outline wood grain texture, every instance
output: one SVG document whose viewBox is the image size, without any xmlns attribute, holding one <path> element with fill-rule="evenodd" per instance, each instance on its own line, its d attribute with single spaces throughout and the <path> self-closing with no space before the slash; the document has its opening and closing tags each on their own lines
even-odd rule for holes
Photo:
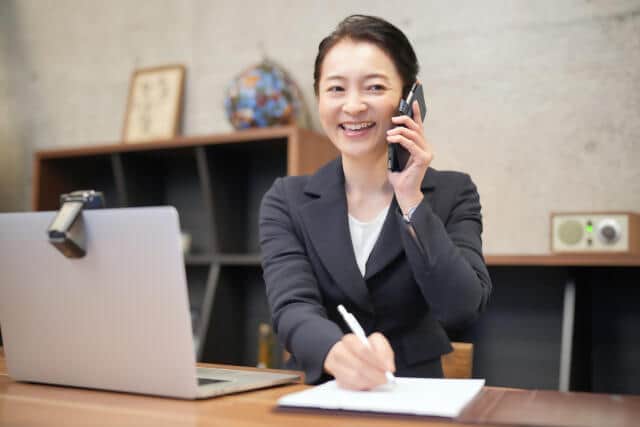
<svg viewBox="0 0 640 427">
<path fill-rule="evenodd" d="M 458 419 L 466 422 L 511 425 L 520 425 L 553 427 L 636 427 L 640 418 L 640 396 L 598 394 L 594 393 L 562 392 L 543 390 L 514 390 L 485 387 L 481 393 L 463 413 Z"/>
<path fill-rule="evenodd" d="M 142 151 L 205 145 L 238 143 L 274 139 L 285 139 L 298 132 L 299 128 L 292 126 L 273 126 L 275 127 L 249 129 L 241 131 L 189 136 L 178 136 L 172 139 L 155 141 L 126 145 L 118 141 L 106 143 L 86 145 L 79 147 L 61 147 L 54 149 L 47 149 L 38 151 L 38 157 L 42 159 L 55 158 L 62 158 L 119 152 Z"/>
</svg>

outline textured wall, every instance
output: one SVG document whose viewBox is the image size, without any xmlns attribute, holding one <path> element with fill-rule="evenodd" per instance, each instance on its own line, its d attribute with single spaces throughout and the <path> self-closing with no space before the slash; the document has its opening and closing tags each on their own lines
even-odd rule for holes
<svg viewBox="0 0 640 427">
<path fill-rule="evenodd" d="M 464 170 L 471 173 L 480 189 L 485 219 L 485 249 L 487 253 L 542 253 L 548 250 L 549 212 L 567 210 L 640 210 L 640 19 L 640 1 L 442 1 L 408 1 L 399 6 L 389 1 L 245 1 L 241 2 L 164 0 L 158 1 L 5 0 L 0 3 L 2 36 L 0 74 L 1 151 L 0 190 L 26 210 L 29 206 L 32 151 L 39 149 L 116 141 L 120 137 L 130 74 L 134 68 L 179 62 L 188 68 L 184 126 L 185 135 L 231 131 L 221 104 L 226 84 L 236 73 L 259 60 L 264 52 L 287 68 L 300 85 L 312 110 L 314 127 L 319 129 L 312 88 L 312 67 L 318 43 L 346 14 L 360 12 L 384 16 L 405 30 L 419 55 L 429 108 L 426 129 L 436 148 L 435 168 Z M 25 183 L 18 191 L 13 182 Z"/>
<path fill-rule="evenodd" d="M 23 207 L 25 194 L 23 190 L 24 176 L 24 166 L 25 144 L 21 140 L 19 132 L 20 124 L 15 107 L 16 91 L 17 85 L 13 79 L 12 67 L 8 67 L 11 47 L 9 39 L 12 29 L 12 23 L 8 18 L 9 5 L 0 1 L 0 212 L 18 210 Z"/>
</svg>

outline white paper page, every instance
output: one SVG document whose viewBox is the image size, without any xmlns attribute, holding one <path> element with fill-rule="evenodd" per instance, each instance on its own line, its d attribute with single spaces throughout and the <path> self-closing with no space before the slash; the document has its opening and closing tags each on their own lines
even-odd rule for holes
<svg viewBox="0 0 640 427">
<path fill-rule="evenodd" d="M 459 415 L 464 407 L 477 395 L 484 385 L 485 379 L 435 379 L 413 378 L 397 378 L 397 384 L 384 386 L 370 391 L 351 391 L 340 388 L 334 380 L 307 390 L 287 395 L 278 400 L 278 404 L 284 406 L 378 412 L 410 414 L 447 417 L 455 417 Z"/>
</svg>

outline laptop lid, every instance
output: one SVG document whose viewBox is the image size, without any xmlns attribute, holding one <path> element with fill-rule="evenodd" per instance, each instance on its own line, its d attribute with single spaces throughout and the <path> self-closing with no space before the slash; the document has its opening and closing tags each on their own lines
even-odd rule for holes
<svg viewBox="0 0 640 427">
<path fill-rule="evenodd" d="M 56 212 L 0 213 L 0 318 L 9 375 L 16 380 L 56 384 L 185 398 L 197 398 L 196 364 L 189 313 L 189 302 L 180 239 L 178 215 L 173 207 L 90 210 L 83 213 L 86 227 L 87 253 L 83 259 L 67 259 L 48 242 L 46 231 Z"/>
</svg>

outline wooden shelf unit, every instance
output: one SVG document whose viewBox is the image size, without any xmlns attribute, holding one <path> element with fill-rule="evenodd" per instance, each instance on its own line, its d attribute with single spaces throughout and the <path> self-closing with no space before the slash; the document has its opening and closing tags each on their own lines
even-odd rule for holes
<svg viewBox="0 0 640 427">
<path fill-rule="evenodd" d="M 262 197 L 278 176 L 309 174 L 339 154 L 326 137 L 312 131 L 289 126 L 246 130 L 222 134 L 178 137 L 170 140 L 135 144 L 107 144 L 39 151 L 34 155 L 33 210 L 58 210 L 60 194 L 81 189 L 93 189 L 105 192 L 107 207 L 122 207 L 172 205 L 178 210 L 182 229 L 192 235 L 191 251 L 185 257 L 195 343 L 199 361 L 255 365 L 258 323 L 269 322 L 269 312 L 264 299 L 258 240 L 258 210 Z"/>
</svg>

